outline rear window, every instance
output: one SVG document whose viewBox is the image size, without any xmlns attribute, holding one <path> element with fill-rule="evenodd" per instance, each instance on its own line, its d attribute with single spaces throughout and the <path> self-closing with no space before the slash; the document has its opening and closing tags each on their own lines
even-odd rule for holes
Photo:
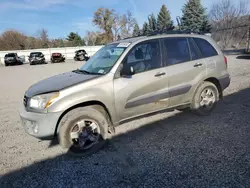
<svg viewBox="0 0 250 188">
<path fill-rule="evenodd" d="M 61 54 L 59 53 L 53 53 L 52 56 L 61 56 Z"/>
<path fill-rule="evenodd" d="M 203 39 L 199 38 L 193 38 L 199 49 L 200 50 L 203 57 L 210 57 L 218 55 L 218 54 L 214 47 L 207 41 Z"/>
</svg>

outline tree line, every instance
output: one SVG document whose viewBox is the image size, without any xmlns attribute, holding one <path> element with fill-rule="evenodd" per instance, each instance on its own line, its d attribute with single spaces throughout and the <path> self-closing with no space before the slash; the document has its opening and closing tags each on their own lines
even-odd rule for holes
<svg viewBox="0 0 250 188">
<path fill-rule="evenodd" d="M 104 7 L 99 8 L 94 12 L 92 22 L 94 26 L 99 29 L 96 31 L 87 31 L 86 35 L 82 37 L 76 32 L 70 32 L 66 38 L 49 39 L 47 29 L 41 29 L 36 37 L 24 35 L 23 33 L 15 30 L 7 30 L 0 35 L 0 50 L 18 50 L 43 48 L 68 47 L 90 45 L 101 45 L 121 39 L 133 36 L 147 35 L 153 32 L 159 32 L 167 30 L 190 30 L 196 32 L 208 33 L 212 32 L 214 39 L 224 44 L 221 46 L 225 48 L 231 45 L 233 37 L 239 37 L 236 32 L 236 30 L 226 30 L 222 32 L 216 32 L 221 28 L 226 28 L 231 27 L 243 22 L 242 19 L 239 21 L 241 17 L 249 13 L 247 6 L 247 1 L 242 0 L 236 4 L 231 0 L 220 0 L 214 3 L 208 13 L 207 8 L 203 7 L 200 0 L 188 0 L 184 5 L 182 9 L 182 14 L 179 19 L 179 24 L 175 26 L 171 14 L 166 5 L 162 5 L 157 16 L 153 13 L 149 14 L 141 28 L 136 19 L 130 11 L 122 14 L 113 9 L 103 8 Z M 245 32 L 237 30 L 237 32 L 245 36 Z"/>
</svg>

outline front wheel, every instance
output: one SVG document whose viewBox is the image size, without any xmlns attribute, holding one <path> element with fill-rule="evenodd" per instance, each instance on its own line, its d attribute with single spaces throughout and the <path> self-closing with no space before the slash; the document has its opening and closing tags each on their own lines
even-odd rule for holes
<svg viewBox="0 0 250 188">
<path fill-rule="evenodd" d="M 192 111 L 196 113 L 198 115 L 204 115 L 202 116 L 208 115 L 213 111 L 216 106 L 218 101 L 219 101 L 219 93 L 218 89 L 213 83 L 205 81 L 206 82 L 201 83 L 199 87 L 197 89 L 194 95 L 191 106 Z"/>
<path fill-rule="evenodd" d="M 74 109 L 66 114 L 62 119 L 59 125 L 59 142 L 62 147 L 68 149 L 69 153 L 78 156 L 87 156 L 92 154 L 96 152 L 103 146 L 105 142 L 108 137 L 108 130 L 109 122 L 107 118 L 99 111 L 91 106 L 86 107 L 82 107 Z"/>
</svg>

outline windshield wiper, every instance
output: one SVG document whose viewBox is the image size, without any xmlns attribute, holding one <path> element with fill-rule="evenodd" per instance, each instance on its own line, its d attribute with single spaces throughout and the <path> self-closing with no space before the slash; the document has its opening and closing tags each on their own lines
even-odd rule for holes
<svg viewBox="0 0 250 188">
<path fill-rule="evenodd" d="M 105 75 L 102 73 L 98 73 L 86 71 L 87 70 L 75 69 L 77 70 L 73 70 L 73 72 L 78 73 L 88 74 L 95 75 Z"/>
<path fill-rule="evenodd" d="M 91 73 L 85 70 L 76 69 L 76 70 L 71 71 L 77 73 L 91 74 Z"/>
</svg>

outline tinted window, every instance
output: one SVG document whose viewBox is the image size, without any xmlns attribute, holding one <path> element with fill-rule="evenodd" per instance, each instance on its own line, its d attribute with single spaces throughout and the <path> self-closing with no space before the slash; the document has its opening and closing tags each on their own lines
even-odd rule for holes
<svg viewBox="0 0 250 188">
<path fill-rule="evenodd" d="M 38 57 L 42 55 L 42 53 L 40 52 L 33 52 L 35 53 L 31 53 L 30 56 L 33 57 Z"/>
<path fill-rule="evenodd" d="M 128 54 L 127 58 L 126 58 L 124 63 L 133 67 L 136 74 L 137 73 L 142 72 L 157 68 L 161 67 L 161 57 L 159 41 L 157 40 L 152 41 L 144 42 L 135 46 Z"/>
<path fill-rule="evenodd" d="M 200 53 L 197 49 L 197 48 L 194 43 L 192 39 L 188 39 L 189 43 L 190 51 L 191 58 L 192 60 L 196 60 L 202 58 Z"/>
<path fill-rule="evenodd" d="M 166 48 L 166 53 L 167 57 L 166 60 L 168 65 L 172 65 L 188 61 L 190 61 L 190 54 L 189 49 L 188 42 L 186 38 L 167 38 L 165 39 L 164 40 L 164 44 Z"/>
<path fill-rule="evenodd" d="M 17 55 L 13 53 L 9 53 L 11 54 L 6 54 L 5 57 L 15 57 Z"/>
<path fill-rule="evenodd" d="M 218 55 L 217 51 L 214 48 L 209 42 L 203 39 L 198 38 L 194 38 L 194 40 L 201 52 L 204 58 L 205 57 L 209 57 Z"/>
</svg>

